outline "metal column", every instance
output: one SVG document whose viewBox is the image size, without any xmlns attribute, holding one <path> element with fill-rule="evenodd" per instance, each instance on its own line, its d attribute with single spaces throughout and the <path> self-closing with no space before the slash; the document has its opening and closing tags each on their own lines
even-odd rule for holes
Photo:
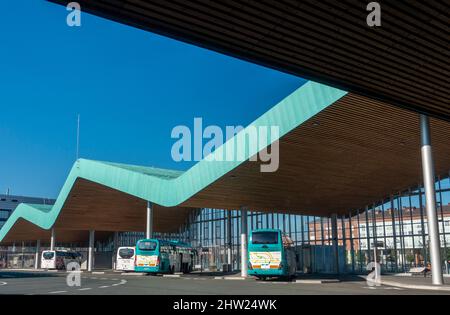
<svg viewBox="0 0 450 315">
<path fill-rule="evenodd" d="M 40 240 L 37 240 L 36 243 L 35 260 L 35 269 L 38 269 L 39 268 L 40 252 L 40 248 L 41 244 Z"/>
<path fill-rule="evenodd" d="M 230 210 L 228 211 L 227 212 L 227 263 L 230 269 L 232 269 L 232 211 Z M 232 270 L 227 270 L 230 271 Z"/>
<path fill-rule="evenodd" d="M 88 258 L 88 271 L 92 271 L 94 267 L 94 255 L 95 237 L 95 232 L 94 230 L 90 230 L 89 233 L 89 239 Z"/>
<path fill-rule="evenodd" d="M 354 242 L 353 233 L 352 216 L 352 212 L 351 214 L 350 212 L 348 221 L 349 229 L 350 245 L 351 255 L 352 273 L 355 273 L 355 257 Z M 359 235 L 358 236 L 359 238 Z"/>
<path fill-rule="evenodd" d="M 338 238 L 338 228 L 337 215 L 333 214 L 331 217 L 332 240 L 332 245 L 335 263 L 334 267 L 335 269 L 335 273 L 338 274 L 340 273 L 339 264 L 339 254 L 338 245 L 339 247 Z"/>
<path fill-rule="evenodd" d="M 248 258 L 247 260 L 248 252 L 247 242 L 248 222 L 247 209 L 245 208 L 241 208 L 241 276 L 243 277 L 247 277 L 248 275 Z"/>
<path fill-rule="evenodd" d="M 430 243 L 430 257 L 432 268 L 432 283 L 435 285 L 442 285 L 443 283 L 440 248 L 440 241 L 438 223 L 436 208 L 435 180 L 434 169 L 434 164 L 432 152 L 429 122 L 429 118 L 424 115 L 420 115 L 421 143 L 421 147 L 422 163 L 424 184 L 426 200 L 426 207 L 428 227 Z"/>
<path fill-rule="evenodd" d="M 119 234 L 118 232 L 114 232 L 113 239 L 113 249 L 112 260 L 113 258 L 112 265 L 114 270 L 116 269 L 116 265 L 118 252 L 119 244 Z"/>
<path fill-rule="evenodd" d="M 147 239 L 151 239 L 152 238 L 153 230 L 153 210 L 151 202 L 147 202 L 147 209 L 146 228 L 146 237 Z"/>
<path fill-rule="evenodd" d="M 51 231 L 50 249 L 51 251 L 55 250 L 55 241 L 56 233 L 54 228 L 52 228 Z"/>
</svg>

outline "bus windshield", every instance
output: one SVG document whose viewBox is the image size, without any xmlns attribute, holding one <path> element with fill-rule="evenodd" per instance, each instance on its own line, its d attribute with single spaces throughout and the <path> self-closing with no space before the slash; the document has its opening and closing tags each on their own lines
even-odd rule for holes
<svg viewBox="0 0 450 315">
<path fill-rule="evenodd" d="M 253 232 L 252 237 L 252 244 L 278 244 L 279 242 L 279 236 L 278 232 Z"/>
<path fill-rule="evenodd" d="M 157 242 L 153 241 L 140 241 L 138 245 L 138 249 L 142 251 L 155 251 L 157 247 Z"/>
</svg>

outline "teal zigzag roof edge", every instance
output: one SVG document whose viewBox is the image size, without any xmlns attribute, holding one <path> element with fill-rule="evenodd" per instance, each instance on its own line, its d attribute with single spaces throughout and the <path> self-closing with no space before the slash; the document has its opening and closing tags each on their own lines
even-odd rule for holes
<svg viewBox="0 0 450 315">
<path fill-rule="evenodd" d="M 203 160 L 185 172 L 181 172 L 104 162 L 94 161 L 81 159 L 75 162 L 54 205 L 48 206 L 20 204 L 5 224 L 0 231 L 0 243 L 18 220 L 22 218 L 46 230 L 52 227 L 61 211 L 66 200 L 77 178 L 82 178 L 166 207 L 171 207 L 179 205 L 247 160 L 257 152 L 245 152 L 245 159 L 240 161 L 211 161 Z M 264 126 L 279 126 L 279 138 L 283 136 L 334 103 L 347 94 L 347 92 L 324 85 L 310 81 L 305 84 L 257 119 L 246 128 Z M 226 144 L 215 151 L 223 150 Z M 265 147 L 258 147 L 258 152 Z M 275 141 L 279 139 L 271 139 Z"/>
</svg>

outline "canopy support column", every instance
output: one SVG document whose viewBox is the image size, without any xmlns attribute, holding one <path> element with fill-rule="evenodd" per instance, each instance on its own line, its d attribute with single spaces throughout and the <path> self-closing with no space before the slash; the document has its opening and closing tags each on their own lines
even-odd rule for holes
<svg viewBox="0 0 450 315">
<path fill-rule="evenodd" d="M 333 214 L 331 217 L 332 238 L 332 244 L 334 260 L 334 270 L 336 274 L 340 274 L 339 261 L 339 252 L 338 233 L 338 229 L 337 214 Z"/>
<path fill-rule="evenodd" d="M 435 179 L 433 155 L 432 151 L 429 121 L 428 117 L 424 115 L 420 115 L 421 143 L 421 150 L 424 186 L 426 201 L 426 208 L 429 236 L 430 244 L 429 248 L 430 252 L 430 258 L 432 269 L 432 283 L 435 285 L 443 285 L 443 280 L 440 249 L 440 240 L 436 207 Z"/>
<path fill-rule="evenodd" d="M 88 271 L 91 272 L 94 268 L 94 257 L 95 239 L 95 232 L 94 230 L 90 230 L 89 233 L 89 239 L 88 258 Z"/>
<path fill-rule="evenodd" d="M 41 241 L 39 240 L 36 241 L 35 259 L 35 269 L 38 269 L 40 264 L 39 262 L 40 260 L 40 253 Z"/>
<path fill-rule="evenodd" d="M 248 222 L 247 208 L 241 208 L 241 277 L 247 277 L 248 275 L 248 247 L 247 240 L 248 226 L 247 222 Z"/>
<path fill-rule="evenodd" d="M 146 237 L 147 239 L 151 239 L 153 234 L 153 207 L 152 203 L 148 201 L 147 204 L 147 209 L 146 228 Z"/>
<path fill-rule="evenodd" d="M 113 260 L 112 264 L 114 271 L 116 268 L 117 259 L 119 244 L 119 234 L 118 232 L 114 232 L 113 237 L 113 256 L 112 254 Z"/>
<path fill-rule="evenodd" d="M 56 233 L 54 228 L 52 228 L 51 231 L 50 248 L 51 251 L 55 250 L 56 237 Z"/>
<path fill-rule="evenodd" d="M 229 270 L 227 271 L 231 271 L 232 267 L 232 213 L 230 209 L 228 212 L 227 210 L 227 262 Z"/>
</svg>

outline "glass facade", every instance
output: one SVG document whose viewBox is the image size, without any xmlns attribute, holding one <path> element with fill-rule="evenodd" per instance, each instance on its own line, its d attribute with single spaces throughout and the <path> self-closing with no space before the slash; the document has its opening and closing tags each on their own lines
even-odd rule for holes
<svg viewBox="0 0 450 315">
<path fill-rule="evenodd" d="M 337 238 L 339 258 L 339 268 L 341 273 L 363 273 L 367 271 L 367 265 L 375 258 L 381 265 L 383 272 L 396 273 L 407 272 L 410 268 L 429 265 L 428 225 L 426 215 L 424 189 L 421 187 L 404 191 L 359 209 L 349 209 L 348 214 L 339 216 L 337 220 Z M 331 273 L 335 271 L 335 260 L 333 252 L 332 222 L 331 218 L 275 213 L 264 213 L 248 210 L 248 231 L 263 228 L 271 228 L 280 229 L 292 239 L 296 246 L 298 271 L 311 273 Z M 228 263 L 227 250 L 230 246 L 232 252 L 231 264 L 235 270 L 240 269 L 240 236 L 241 222 L 240 211 L 232 210 L 230 219 L 226 210 L 204 209 L 195 212 L 180 233 L 180 238 L 196 247 L 199 253 L 199 264 L 203 270 L 217 270 Z M 436 181 L 437 210 L 440 230 L 442 258 L 444 273 L 449 273 L 448 262 L 450 258 L 450 177 Z M 228 237 L 228 220 L 231 220 L 231 241 Z M 167 237 L 176 239 L 179 235 L 172 235 Z"/>
</svg>

